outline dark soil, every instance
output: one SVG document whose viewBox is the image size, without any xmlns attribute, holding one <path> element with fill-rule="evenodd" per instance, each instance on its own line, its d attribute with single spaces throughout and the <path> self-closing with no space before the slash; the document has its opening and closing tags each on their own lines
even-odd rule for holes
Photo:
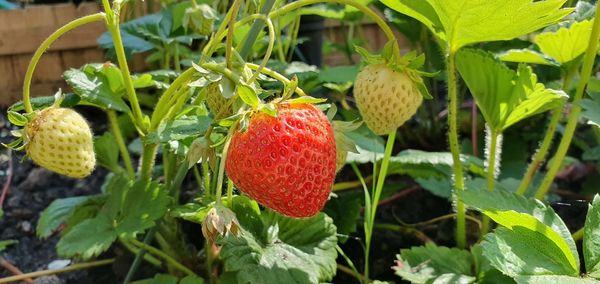
<svg viewBox="0 0 600 284">
<path fill-rule="evenodd" d="M 34 232 L 41 212 L 55 199 L 98 193 L 107 171 L 99 168 L 95 170 L 94 174 L 85 179 L 79 180 L 65 177 L 36 166 L 29 160 L 22 161 L 24 153 L 13 151 L 12 156 L 13 173 L 11 186 L 3 205 L 4 216 L 0 221 L 0 240 L 17 240 L 19 243 L 9 246 L 5 251 L 0 252 L 0 256 L 8 261 L 25 273 L 45 269 L 52 261 L 61 259 L 56 255 L 55 246 L 59 239 L 58 233 L 45 240 L 39 239 Z M 43 279 L 38 283 L 98 283 L 100 278 L 89 269 L 75 272 L 62 274 L 57 277 L 51 277 Z M 6 148 L 2 147 L 0 154 L 0 183 L 4 185 L 7 178 L 9 162 L 9 156 Z M 0 110 L 0 142 L 5 143 L 10 142 L 9 128 L 5 116 L 6 110 Z M 99 125 L 103 123 L 98 118 L 97 113 L 83 111 L 88 118 L 96 117 L 91 120 L 92 125 Z M 12 275 L 0 267 L 0 278 Z"/>
</svg>

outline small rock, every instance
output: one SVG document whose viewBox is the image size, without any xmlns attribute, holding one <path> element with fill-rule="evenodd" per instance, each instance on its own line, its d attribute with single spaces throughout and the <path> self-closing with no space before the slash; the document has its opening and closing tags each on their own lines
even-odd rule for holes
<svg viewBox="0 0 600 284">
<path fill-rule="evenodd" d="M 67 266 L 71 263 L 71 260 L 57 259 L 59 260 L 55 260 L 50 263 L 49 263 L 47 268 L 51 270 L 59 269 L 63 268 Z"/>
<path fill-rule="evenodd" d="M 30 233 L 31 231 L 32 224 L 28 221 L 22 221 L 24 222 L 20 222 L 18 225 L 22 231 L 26 233 Z"/>
<path fill-rule="evenodd" d="M 51 275 L 49 276 L 45 276 L 35 279 L 34 282 L 36 284 L 61 284 L 65 283 L 64 281 L 59 278 L 55 275 Z"/>
</svg>

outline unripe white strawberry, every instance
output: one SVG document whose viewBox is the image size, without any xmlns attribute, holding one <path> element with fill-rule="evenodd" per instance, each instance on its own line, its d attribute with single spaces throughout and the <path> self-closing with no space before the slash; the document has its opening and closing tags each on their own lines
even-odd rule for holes
<svg viewBox="0 0 600 284">
<path fill-rule="evenodd" d="M 89 175 L 93 170 L 95 166 L 95 156 L 91 130 L 86 120 L 74 110 L 66 108 L 49 107 L 39 112 L 35 118 L 25 126 L 25 130 L 27 142 L 26 147 L 26 151 L 35 163 L 51 171 L 67 176 L 77 178 L 83 178 Z"/>
<path fill-rule="evenodd" d="M 220 88 L 219 83 L 211 83 L 205 88 L 206 96 L 206 102 L 209 109 L 214 115 L 217 120 L 231 116 L 233 114 L 232 107 L 229 100 L 224 97 Z"/>
<path fill-rule="evenodd" d="M 402 125 L 415 114 L 423 99 L 416 85 L 407 74 L 394 70 L 385 64 L 368 64 L 357 76 L 354 87 L 354 95 L 357 106 L 367 126 L 376 134 L 380 135 L 387 134 Z"/>
</svg>

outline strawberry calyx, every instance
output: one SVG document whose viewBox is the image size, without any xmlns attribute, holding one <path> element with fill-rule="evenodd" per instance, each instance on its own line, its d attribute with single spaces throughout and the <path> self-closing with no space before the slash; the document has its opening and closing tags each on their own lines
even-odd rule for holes
<svg viewBox="0 0 600 284">
<path fill-rule="evenodd" d="M 376 64 L 384 64 L 395 71 L 405 73 L 416 85 L 421 95 L 426 99 L 431 99 L 433 98 L 425 85 L 421 76 L 432 77 L 436 76 L 439 72 L 432 73 L 419 70 L 425 64 L 425 55 L 423 54 L 417 55 L 416 51 L 411 51 L 403 55 L 401 55 L 399 47 L 396 41 L 389 41 L 384 47 L 381 53 L 371 53 L 367 50 L 359 46 L 355 46 L 356 52 L 360 54 L 364 62 L 369 65 Z"/>
</svg>

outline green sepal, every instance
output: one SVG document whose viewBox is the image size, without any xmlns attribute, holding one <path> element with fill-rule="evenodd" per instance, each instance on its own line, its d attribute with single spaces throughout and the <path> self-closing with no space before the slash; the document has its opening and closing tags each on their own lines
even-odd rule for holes
<svg viewBox="0 0 600 284">
<path fill-rule="evenodd" d="M 241 119 L 243 115 L 242 113 L 238 113 L 220 120 L 218 121 L 218 125 L 225 127 L 229 127 L 233 125 Z"/>
<path fill-rule="evenodd" d="M 273 117 L 277 117 L 277 110 L 275 104 L 272 102 L 269 103 L 260 105 L 258 110 Z"/>
<path fill-rule="evenodd" d="M 385 64 L 392 69 L 398 72 L 406 73 L 412 81 L 416 84 L 420 94 L 422 95 L 424 99 L 433 99 L 422 79 L 421 76 L 430 77 L 436 77 L 440 72 L 428 72 L 417 70 L 425 64 L 425 54 L 418 55 L 415 51 L 411 51 L 402 56 L 398 45 L 396 41 L 388 41 L 380 54 L 373 54 L 361 47 L 355 45 L 355 49 L 367 64 Z"/>
<path fill-rule="evenodd" d="M 236 88 L 236 91 L 238 95 L 242 100 L 245 103 L 254 109 L 258 108 L 260 104 L 260 100 L 255 89 L 252 87 L 241 82 L 239 82 Z"/>
<path fill-rule="evenodd" d="M 27 117 L 26 116 L 14 111 L 8 111 L 8 119 L 11 124 L 21 127 L 26 125 L 29 121 Z"/>
<path fill-rule="evenodd" d="M 323 103 L 327 101 L 327 99 L 316 98 L 309 96 L 303 96 L 296 98 L 287 100 L 284 102 L 291 103 L 299 103 L 314 104 Z"/>
</svg>

